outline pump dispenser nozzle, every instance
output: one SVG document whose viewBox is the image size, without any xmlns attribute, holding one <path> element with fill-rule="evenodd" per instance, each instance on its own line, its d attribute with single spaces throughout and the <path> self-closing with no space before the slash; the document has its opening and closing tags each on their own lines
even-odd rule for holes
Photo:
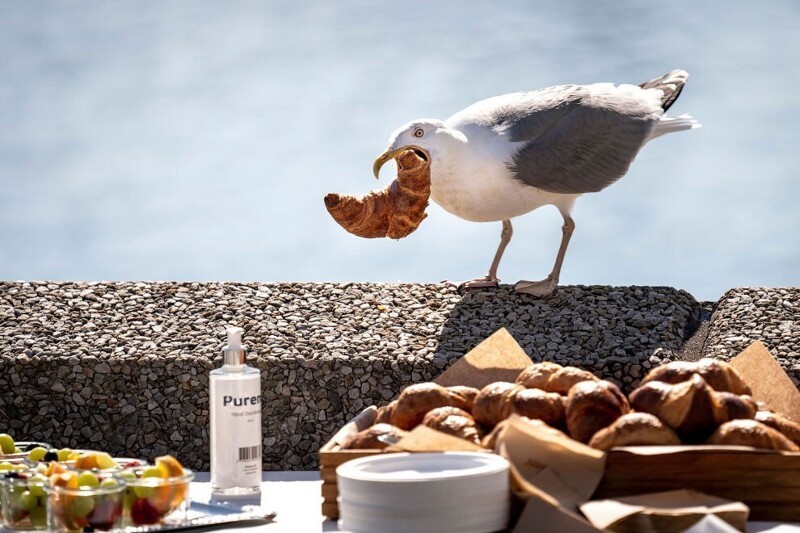
<svg viewBox="0 0 800 533">
<path fill-rule="evenodd" d="M 244 330 L 238 327 L 231 327 L 227 329 L 227 345 L 223 350 L 223 365 L 234 366 L 244 365 L 246 360 L 246 348 L 241 344 L 241 340 Z"/>
</svg>

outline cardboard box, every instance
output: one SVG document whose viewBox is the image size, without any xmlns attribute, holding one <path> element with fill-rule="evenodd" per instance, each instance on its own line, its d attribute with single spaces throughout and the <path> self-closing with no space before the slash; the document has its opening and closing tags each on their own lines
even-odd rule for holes
<svg viewBox="0 0 800 533">
<path fill-rule="evenodd" d="M 781 452 L 731 446 L 675 446 L 663 447 L 641 446 L 614 449 L 604 455 L 605 465 L 592 499 L 613 498 L 680 489 L 688 489 L 731 500 L 743 502 L 750 506 L 750 520 L 800 521 L 800 453 Z M 501 329 L 454 364 L 435 381 L 443 386 L 466 385 L 480 388 L 494 381 L 513 381 L 519 372 L 532 362 L 507 331 Z M 757 341 L 730 362 L 752 387 L 754 397 L 794 420 L 800 420 L 800 394 L 764 345 Z M 370 406 L 340 430 L 320 451 L 320 465 L 322 477 L 323 515 L 333 519 L 338 518 L 336 475 L 336 467 L 348 460 L 383 453 L 377 450 L 350 450 L 342 449 L 353 435 L 375 423 L 376 409 Z"/>
</svg>

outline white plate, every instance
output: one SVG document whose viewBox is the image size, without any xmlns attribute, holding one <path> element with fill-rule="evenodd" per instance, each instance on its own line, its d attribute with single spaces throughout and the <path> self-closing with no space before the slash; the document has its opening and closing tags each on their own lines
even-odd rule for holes
<svg viewBox="0 0 800 533">
<path fill-rule="evenodd" d="M 507 522 L 510 502 L 509 494 L 508 463 L 504 458 L 493 454 L 469 452 L 446 452 L 440 453 L 396 454 L 366 457 L 347 462 L 337 469 L 339 494 L 340 525 L 343 530 L 362 531 L 492 531 L 502 529 Z"/>
<path fill-rule="evenodd" d="M 499 455 L 481 452 L 441 452 L 439 453 L 399 453 L 365 457 L 346 462 L 337 468 L 337 474 L 340 478 L 379 483 L 413 483 L 455 479 L 473 478 L 496 475 L 509 469 L 508 461 Z"/>
<path fill-rule="evenodd" d="M 482 516 L 465 516 L 461 514 L 452 514 L 435 519 L 424 520 L 411 516 L 399 518 L 348 516 L 343 514 L 339 522 L 339 528 L 343 531 L 351 531 L 355 533 L 379 532 L 388 533 L 412 531 L 416 533 L 430 532 L 443 533 L 447 532 L 462 533 L 470 532 L 483 533 L 503 530 L 507 526 L 508 513 L 502 515 Z"/>
<path fill-rule="evenodd" d="M 476 481 L 470 478 L 462 481 L 458 480 L 434 481 L 423 483 L 376 483 L 348 480 L 340 478 L 338 484 L 339 492 L 344 495 L 346 500 L 354 503 L 374 505 L 383 505 L 383 502 L 388 502 L 392 505 L 397 505 L 402 502 L 408 505 L 425 505 L 441 501 L 445 498 L 451 501 L 457 501 L 478 500 L 495 497 L 505 497 L 509 490 L 509 481 L 507 473 L 502 472 L 495 476 L 485 476 Z"/>
</svg>

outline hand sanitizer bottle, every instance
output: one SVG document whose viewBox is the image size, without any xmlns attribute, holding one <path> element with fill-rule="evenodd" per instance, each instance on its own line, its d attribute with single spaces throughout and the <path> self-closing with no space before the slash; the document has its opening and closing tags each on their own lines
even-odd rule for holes
<svg viewBox="0 0 800 533">
<path fill-rule="evenodd" d="M 210 468 L 212 493 L 219 495 L 243 496 L 260 492 L 262 464 L 261 371 L 246 364 L 246 349 L 241 343 L 243 329 L 236 327 L 227 329 L 227 346 L 222 350 L 223 366 L 210 371 Z"/>
</svg>

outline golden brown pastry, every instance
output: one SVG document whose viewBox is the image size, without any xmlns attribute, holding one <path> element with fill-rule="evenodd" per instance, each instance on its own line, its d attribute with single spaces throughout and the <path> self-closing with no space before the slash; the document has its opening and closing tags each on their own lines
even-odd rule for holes
<svg viewBox="0 0 800 533">
<path fill-rule="evenodd" d="M 451 386 L 446 388 L 452 392 L 458 394 L 465 399 L 468 405 L 466 410 L 471 412 L 474 401 L 478 394 L 480 390 L 473 387 L 463 386 L 457 385 L 459 386 Z"/>
<path fill-rule="evenodd" d="M 689 380 L 675 384 L 671 384 L 660 381 L 651 381 L 641 386 L 632 392 L 630 396 L 630 404 L 635 411 L 647 412 L 656 416 L 663 422 L 677 432 L 682 441 L 689 443 L 703 442 L 716 427 L 712 397 L 712 390 L 699 375 L 692 374 Z"/>
<path fill-rule="evenodd" d="M 650 381 L 632 392 L 630 398 L 630 403 L 634 410 L 651 413 L 661 419 L 665 424 L 674 429 L 683 441 L 689 443 L 702 442 L 721 424 L 734 419 L 752 419 L 758 408 L 750 396 L 741 396 L 727 392 L 715 392 L 699 374 L 691 374 L 688 380 L 673 384 L 657 381 Z"/>
<path fill-rule="evenodd" d="M 346 230 L 355 235 L 366 238 L 387 237 L 397 239 L 407 236 L 414 231 L 427 216 L 425 212 L 430 194 L 430 163 L 412 150 L 406 150 L 397 157 L 398 177 L 384 190 L 371 192 L 361 199 L 346 195 L 341 196 L 333 192 L 325 196 L 325 205 L 332 217 Z"/>
<path fill-rule="evenodd" d="M 392 415 L 397 404 L 397 400 L 394 400 L 388 404 L 377 409 L 375 424 L 384 423 L 391 423 Z"/>
<path fill-rule="evenodd" d="M 558 393 L 566 396 L 574 385 L 581 382 L 600 382 L 599 378 L 590 372 L 574 367 L 565 367 L 552 375 L 543 389 L 545 391 Z"/>
<path fill-rule="evenodd" d="M 617 419 L 631 410 L 628 401 L 616 385 L 608 381 L 584 381 L 576 384 L 570 389 L 567 401 L 566 414 L 566 419 L 569 435 L 576 440 L 587 443 L 596 432 L 612 424 Z"/>
<path fill-rule="evenodd" d="M 564 367 L 558 364 L 550 362 L 533 363 L 521 372 L 516 379 L 516 384 L 529 388 L 537 388 L 545 391 L 558 393 L 563 395 L 567 395 L 571 387 L 578 382 L 587 381 L 600 381 L 595 375 L 585 370 L 574 367 Z"/>
<path fill-rule="evenodd" d="M 383 449 L 390 445 L 394 444 L 407 434 L 407 432 L 390 424 L 380 423 L 372 426 L 358 433 L 348 445 L 344 449 Z"/>
<path fill-rule="evenodd" d="M 755 420 L 761 423 L 779 431 L 793 442 L 800 446 L 800 425 L 792 420 L 777 413 L 766 411 L 758 411 L 755 416 Z"/>
<path fill-rule="evenodd" d="M 654 369 L 649 372 L 641 384 L 656 381 L 674 384 L 688 380 L 692 374 L 696 374 L 702 377 L 713 390 L 721 392 L 729 392 L 741 395 L 752 395 L 752 391 L 730 364 L 714 359 L 706 358 L 695 362 L 672 362 Z"/>
<path fill-rule="evenodd" d="M 426 414 L 421 424 L 437 430 L 469 441 L 477 445 L 481 446 L 481 436 L 476 423 L 472 416 L 467 412 L 459 408 L 450 406 L 446 406 L 433 409 Z"/>
<path fill-rule="evenodd" d="M 547 382 L 552 375 L 563 368 L 560 364 L 547 361 L 538 363 L 534 363 L 522 370 L 516 379 L 516 384 L 529 388 L 545 389 Z"/>
<path fill-rule="evenodd" d="M 736 420 L 722 424 L 708 440 L 708 444 L 723 445 L 734 445 L 794 452 L 800 451 L 798 446 L 777 430 L 754 420 Z"/>
<path fill-rule="evenodd" d="M 738 395 L 727 392 L 720 392 L 712 391 L 712 399 L 714 418 L 717 425 L 736 419 L 753 419 L 758 410 L 756 402 L 749 395 Z"/>
<path fill-rule="evenodd" d="M 515 389 L 515 385 L 507 382 L 495 382 L 483 387 L 475 399 L 472 410 L 472 414 L 475 420 L 488 429 L 493 428 L 499 422 L 507 417 L 509 412 L 510 392 Z"/>
<path fill-rule="evenodd" d="M 622 446 L 649 445 L 680 445 L 680 440 L 675 432 L 664 424 L 656 417 L 648 413 L 630 412 L 620 417 L 609 426 L 598 431 L 589 442 L 589 446 L 606 451 L 612 448 Z"/>
<path fill-rule="evenodd" d="M 453 406 L 463 409 L 469 409 L 469 400 L 460 394 L 434 383 L 421 383 L 411 385 L 405 388 L 397 399 L 397 403 L 391 418 L 392 424 L 404 430 L 410 430 L 420 424 L 427 412 L 438 407 Z"/>
<path fill-rule="evenodd" d="M 565 407 L 566 401 L 564 397 L 557 393 L 549 392 L 534 388 L 524 388 L 518 387 L 509 392 L 511 396 L 504 418 L 513 413 L 532 419 L 538 419 L 555 428 L 565 428 Z"/>
</svg>

